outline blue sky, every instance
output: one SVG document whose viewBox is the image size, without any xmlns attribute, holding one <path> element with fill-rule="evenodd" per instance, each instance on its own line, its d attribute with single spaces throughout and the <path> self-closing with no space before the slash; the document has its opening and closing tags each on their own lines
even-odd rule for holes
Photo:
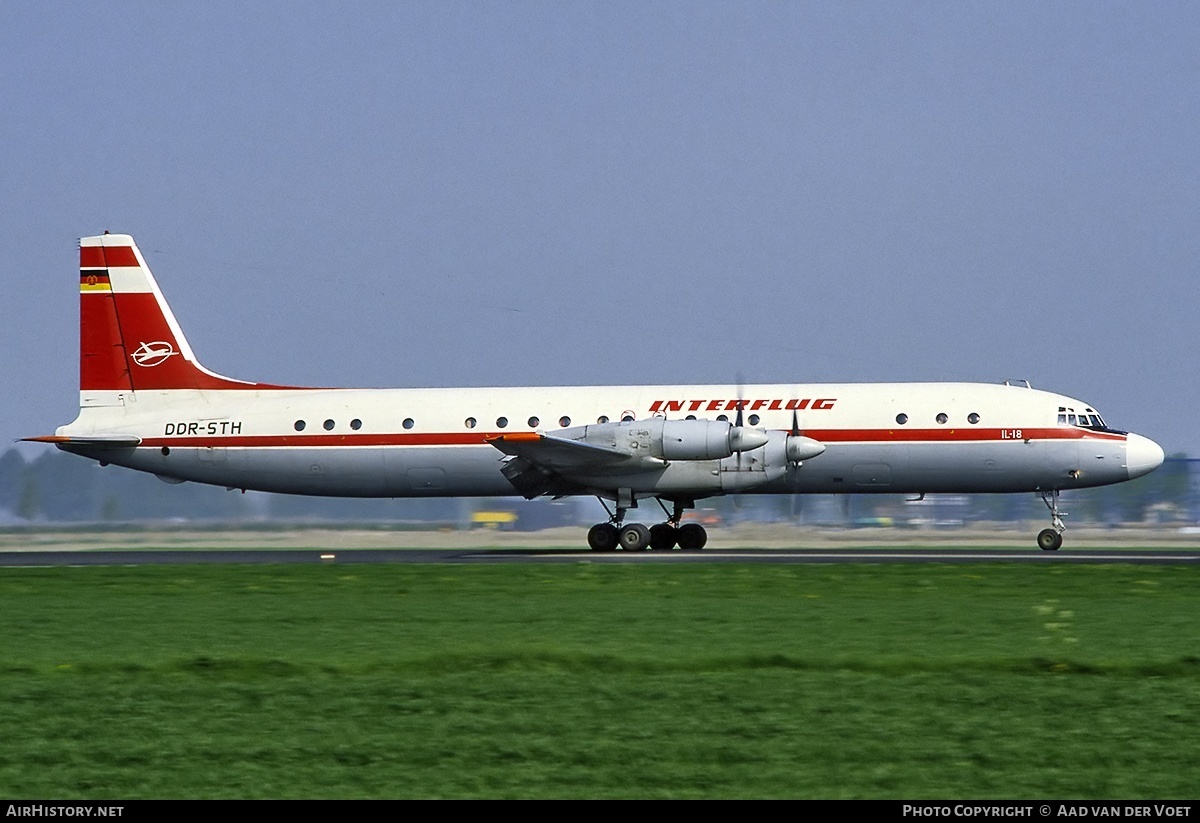
<svg viewBox="0 0 1200 823">
<path fill-rule="evenodd" d="M 1193 3 L 742 3 L 728 2 L 48 3 L 0 8 L 1 198 L 8 237 L 0 257 L 10 296 L 0 310 L 7 382 L 0 436 L 44 434 L 74 417 L 77 393 L 77 237 L 107 230 L 134 234 L 204 365 L 235 377 L 298 385 L 408 386 L 1023 379 L 1091 402 L 1114 424 L 1200 457 L 1195 370 L 1200 253 L 1200 5 Z"/>
</svg>

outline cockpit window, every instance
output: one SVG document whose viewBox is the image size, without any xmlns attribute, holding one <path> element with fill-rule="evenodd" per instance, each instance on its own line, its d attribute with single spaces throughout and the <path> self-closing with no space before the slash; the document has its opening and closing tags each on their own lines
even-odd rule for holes
<svg viewBox="0 0 1200 823">
<path fill-rule="evenodd" d="M 1057 419 L 1059 425 L 1068 425 L 1093 430 L 1110 431 L 1099 414 L 1092 409 L 1088 408 L 1085 413 L 1076 413 L 1075 409 L 1067 407 L 1059 407 Z"/>
</svg>

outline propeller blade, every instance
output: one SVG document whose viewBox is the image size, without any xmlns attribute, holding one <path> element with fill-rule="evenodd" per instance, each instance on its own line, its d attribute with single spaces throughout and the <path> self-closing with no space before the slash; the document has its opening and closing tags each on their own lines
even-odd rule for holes
<svg viewBox="0 0 1200 823">
<path fill-rule="evenodd" d="M 735 426 L 740 429 L 743 425 L 744 390 L 743 379 L 739 373 L 737 380 L 736 414 L 735 421 Z"/>
<path fill-rule="evenodd" d="M 745 447 L 742 443 L 745 433 L 743 427 L 743 419 L 744 393 L 742 376 L 739 373 L 736 403 L 735 427 L 731 432 L 731 442 L 735 443 L 735 449 L 737 456 L 737 469 L 741 472 L 741 454 Z"/>
</svg>

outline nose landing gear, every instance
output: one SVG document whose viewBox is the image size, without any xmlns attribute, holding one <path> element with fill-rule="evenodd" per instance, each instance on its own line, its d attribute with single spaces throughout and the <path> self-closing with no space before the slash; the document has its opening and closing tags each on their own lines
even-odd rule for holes
<svg viewBox="0 0 1200 823">
<path fill-rule="evenodd" d="M 1061 518 L 1068 514 L 1058 510 L 1059 489 L 1052 490 L 1039 492 L 1042 500 L 1050 511 L 1052 519 L 1052 526 L 1039 532 L 1037 539 L 1037 546 L 1044 551 L 1056 551 L 1062 546 L 1063 540 L 1062 534 L 1066 528 Z"/>
<path fill-rule="evenodd" d="M 1039 532 L 1037 539 L 1037 543 L 1040 549 L 1047 551 L 1056 551 L 1061 547 L 1063 540 L 1062 535 L 1050 527 Z"/>
</svg>

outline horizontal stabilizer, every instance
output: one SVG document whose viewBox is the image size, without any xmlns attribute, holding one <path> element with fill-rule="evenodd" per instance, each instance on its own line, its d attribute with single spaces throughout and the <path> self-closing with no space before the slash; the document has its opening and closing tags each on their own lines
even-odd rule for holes
<svg viewBox="0 0 1200 823">
<path fill-rule="evenodd" d="M 60 447 L 76 446 L 123 448 L 132 448 L 141 444 L 142 438 L 132 435 L 67 436 L 57 435 L 49 435 L 21 438 L 23 442 L 37 442 L 54 444 Z"/>
</svg>

